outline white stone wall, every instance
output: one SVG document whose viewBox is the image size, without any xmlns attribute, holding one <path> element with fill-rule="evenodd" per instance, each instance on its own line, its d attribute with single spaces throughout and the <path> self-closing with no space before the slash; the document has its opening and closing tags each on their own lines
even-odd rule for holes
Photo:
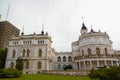
<svg viewBox="0 0 120 80">
<path fill-rule="evenodd" d="M 88 33 L 84 35 L 82 35 L 80 36 L 78 41 L 72 43 L 72 56 L 77 60 L 74 60 L 74 66 L 75 70 L 84 70 L 88 69 L 87 70 L 93 67 L 96 68 L 96 67 L 100 67 L 104 65 L 105 66 L 113 65 L 117 65 L 118 67 L 119 63 L 118 64 L 119 59 L 117 57 L 113 57 L 114 53 L 114 51 L 112 47 L 112 43 L 107 33 L 97 32 L 90 32 L 92 33 Z M 101 56 L 97 56 L 96 52 L 96 48 L 99 48 L 100 50 L 100 55 L 103 55 Z M 88 48 L 91 49 L 91 55 L 93 56 L 89 56 L 88 53 Z M 104 51 L 105 47 L 107 50 L 108 56 L 105 56 L 105 49 Z M 84 57 L 82 51 L 82 49 L 84 52 Z M 79 42 L 77 45 L 76 42 Z M 102 61 L 102 65 L 101 63 Z"/>
<path fill-rule="evenodd" d="M 53 65 L 54 63 L 54 70 L 63 70 L 63 67 L 68 65 L 72 65 L 73 66 L 73 57 L 71 52 L 56 52 L 56 54 L 54 58 Z M 68 61 L 68 57 L 71 56 L 72 60 L 72 61 Z M 59 61 L 58 63 L 58 57 L 62 58 L 61 59 L 60 63 Z M 63 61 L 63 57 L 66 57 L 66 61 L 65 62 Z M 61 67 L 60 68 L 58 67 L 60 64 Z"/>
<path fill-rule="evenodd" d="M 6 61 L 5 68 L 10 68 L 11 66 L 11 62 L 14 62 L 14 67 L 15 69 L 16 61 L 19 58 L 17 57 L 21 57 L 24 61 L 23 62 L 24 64 L 23 73 L 30 73 L 28 74 L 34 73 L 32 74 L 37 73 L 39 72 L 37 71 L 41 72 L 43 70 L 49 70 L 53 69 L 51 67 L 52 65 L 50 63 L 51 59 L 54 55 L 54 53 L 51 47 L 51 42 L 52 42 L 50 37 L 46 35 L 34 36 L 36 35 L 27 35 L 29 36 L 24 35 L 23 36 L 17 37 L 13 37 L 9 44 L 8 52 Z M 29 57 L 27 57 L 27 52 L 25 53 L 25 57 L 21 56 L 23 55 L 23 50 L 26 50 L 26 52 L 28 48 L 30 51 Z M 38 57 L 38 53 L 41 48 L 42 52 L 42 57 Z M 41 64 L 42 65 L 40 70 L 38 70 L 38 63 L 40 60 Z M 26 59 L 29 63 L 29 69 L 26 69 L 26 61 L 25 61 Z M 15 56 L 16 57 L 12 58 L 13 50 L 17 51 L 16 52 Z"/>
</svg>

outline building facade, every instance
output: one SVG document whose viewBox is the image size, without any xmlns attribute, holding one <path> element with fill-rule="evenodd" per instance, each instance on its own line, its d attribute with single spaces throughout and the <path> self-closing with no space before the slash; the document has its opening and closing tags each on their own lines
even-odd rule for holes
<svg viewBox="0 0 120 80">
<path fill-rule="evenodd" d="M 120 52 L 119 50 L 115 51 L 112 46 L 112 42 L 109 37 L 109 35 L 105 32 L 97 31 L 99 32 L 97 32 L 92 29 L 91 30 L 89 33 L 88 30 L 84 23 L 83 23 L 80 31 L 80 35 L 77 41 L 72 42 L 71 47 L 72 45 L 72 51 L 70 52 L 58 52 L 54 50 L 51 46 L 52 42 L 51 38 L 48 34 L 47 32 L 45 35 L 43 30 L 41 33 L 42 34 L 36 34 L 24 35 L 24 33 L 17 37 L 12 37 L 9 44 L 8 52 L 6 62 L 5 68 L 15 68 L 16 62 L 16 61 L 18 58 L 18 57 L 23 59 L 23 73 L 26 74 L 34 74 L 39 73 L 45 70 L 63 70 L 64 67 L 68 65 L 71 65 L 73 68 L 73 70 L 89 70 L 92 68 L 106 67 L 113 66 L 119 66 L 120 58 Z"/>
<path fill-rule="evenodd" d="M 74 64 L 73 63 L 72 52 L 56 52 L 53 60 L 55 61 L 53 61 L 54 67 L 53 65 L 54 70 L 63 70 L 64 67 L 69 65 L 73 66 Z"/>
<path fill-rule="evenodd" d="M 0 48 L 8 48 L 9 40 L 10 40 L 12 36 L 19 36 L 20 30 L 9 22 L 7 21 L 1 21 L 0 24 Z"/>
<path fill-rule="evenodd" d="M 22 35 L 18 37 L 12 37 L 12 38 L 9 44 L 8 52 L 7 56 L 6 63 L 5 67 L 8 68 L 15 68 L 16 62 L 16 61 L 18 58 L 18 57 L 23 59 L 23 73 L 27 73 L 32 74 L 40 73 L 42 69 L 43 70 L 53 70 L 52 67 L 52 60 L 54 55 L 54 51 L 51 47 L 51 45 L 52 41 L 50 36 L 49 36 L 47 32 L 45 35 L 43 31 L 41 34 L 36 34 L 36 33 L 28 35 L 24 35 L 22 32 Z"/>
<path fill-rule="evenodd" d="M 92 68 L 106 67 L 113 66 L 119 66 L 119 60 L 115 53 L 115 51 L 114 51 L 112 46 L 112 42 L 109 37 L 107 33 L 105 31 L 104 33 L 100 31 L 97 32 L 92 29 L 91 30 L 89 33 L 88 30 L 84 23 L 82 25 L 81 32 L 80 30 L 81 34 L 79 37 L 78 41 L 73 42 L 72 45 L 72 52 L 74 59 L 74 69 L 77 70 L 90 70 Z"/>
</svg>

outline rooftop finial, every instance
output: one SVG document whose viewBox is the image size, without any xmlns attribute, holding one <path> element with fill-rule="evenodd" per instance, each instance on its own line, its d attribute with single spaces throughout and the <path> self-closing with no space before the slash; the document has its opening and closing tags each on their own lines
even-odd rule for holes
<svg viewBox="0 0 120 80">
<path fill-rule="evenodd" d="M 24 35 L 24 24 L 23 26 L 21 35 Z"/>
<path fill-rule="evenodd" d="M 41 33 L 43 36 L 44 32 L 44 24 L 42 24 L 42 31 Z"/>
<path fill-rule="evenodd" d="M 82 28 L 80 29 L 87 29 L 87 28 L 84 23 L 84 19 L 82 15 L 82 20 L 83 24 L 82 22 Z"/>
<path fill-rule="evenodd" d="M 92 24 L 91 27 L 91 31 L 89 32 L 95 33 L 95 32 L 92 28 Z"/>
<path fill-rule="evenodd" d="M 44 24 L 42 24 L 42 31 L 44 31 Z"/>
<path fill-rule="evenodd" d="M 82 21 L 84 24 L 84 17 L 82 15 Z"/>
<path fill-rule="evenodd" d="M 91 28 L 92 30 L 92 26 L 91 24 Z"/>
<path fill-rule="evenodd" d="M 24 32 L 24 24 L 23 26 L 23 34 Z"/>
</svg>

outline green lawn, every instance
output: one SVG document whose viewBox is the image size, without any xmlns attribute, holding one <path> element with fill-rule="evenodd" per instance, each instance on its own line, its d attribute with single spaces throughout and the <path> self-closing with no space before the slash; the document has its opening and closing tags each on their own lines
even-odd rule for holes
<svg viewBox="0 0 120 80">
<path fill-rule="evenodd" d="M 53 75 L 39 74 L 25 74 L 23 75 L 19 78 L 11 78 L 1 79 L 0 77 L 0 80 L 90 80 L 89 77 L 79 76 L 65 76 Z"/>
</svg>

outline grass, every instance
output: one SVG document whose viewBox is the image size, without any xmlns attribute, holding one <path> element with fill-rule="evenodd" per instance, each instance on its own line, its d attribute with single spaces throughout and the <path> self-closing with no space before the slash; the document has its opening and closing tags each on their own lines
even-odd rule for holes
<svg viewBox="0 0 120 80">
<path fill-rule="evenodd" d="M 89 77 L 81 76 L 66 76 L 54 75 L 40 74 L 25 74 L 23 75 L 19 78 L 8 78 L 4 79 L 0 78 L 0 80 L 90 80 Z"/>
</svg>

